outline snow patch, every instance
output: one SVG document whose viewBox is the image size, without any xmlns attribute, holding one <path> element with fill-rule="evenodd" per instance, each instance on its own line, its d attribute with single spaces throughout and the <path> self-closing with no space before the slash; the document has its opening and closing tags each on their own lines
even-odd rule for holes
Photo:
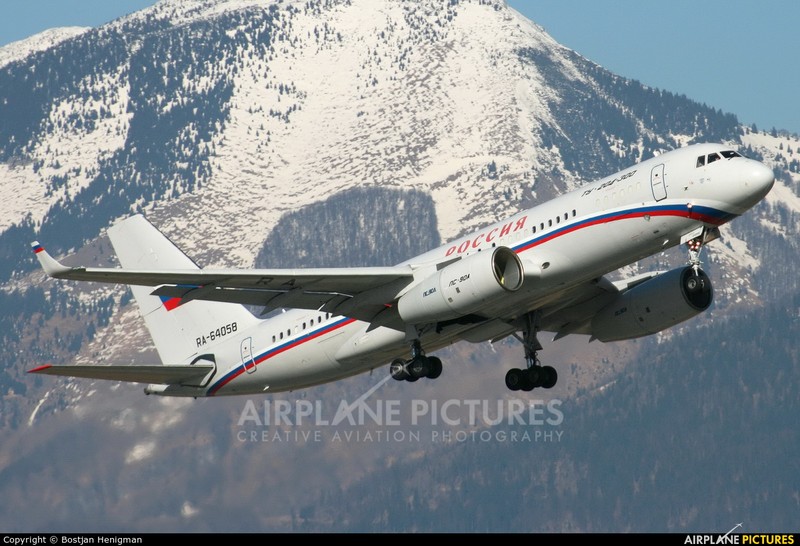
<svg viewBox="0 0 800 546">
<path fill-rule="evenodd" d="M 191 401 L 180 399 L 160 398 L 161 411 L 154 411 L 143 417 L 142 423 L 153 433 L 160 433 L 181 423 L 185 416 L 181 410 L 187 408 Z"/>
<path fill-rule="evenodd" d="M 185 501 L 181 508 L 181 516 L 185 518 L 190 518 L 196 516 L 200 511 L 192 505 L 189 501 Z"/>
<path fill-rule="evenodd" d="M 795 213 L 800 213 L 800 198 L 795 194 L 794 190 L 781 181 L 780 180 L 776 180 L 771 191 L 766 197 L 766 201 L 771 205 L 784 207 Z"/>
<path fill-rule="evenodd" d="M 39 139 L 30 151 L 28 160 L 0 164 L 0 188 L 4 197 L 0 204 L 0 232 L 28 216 L 35 222 L 40 222 L 54 204 L 75 195 L 90 184 L 98 173 L 100 162 L 123 146 L 126 138 L 131 114 L 127 112 L 128 104 L 128 86 L 123 74 L 125 69 L 121 67 L 118 72 L 83 82 L 81 93 L 52 104 L 48 119 L 41 130 Z M 97 117 L 91 130 L 75 128 L 73 119 L 89 119 Z M 107 112 L 106 116 L 95 116 L 101 109 Z M 95 100 L 91 96 L 103 97 Z"/>
<path fill-rule="evenodd" d="M 32 412 L 28 420 L 28 427 L 32 426 L 35 421 L 35 418 L 39 410 L 44 403 L 47 399 L 51 391 L 48 390 L 44 395 L 39 401 Z"/>
<path fill-rule="evenodd" d="M 126 457 L 125 462 L 127 464 L 138 462 L 151 457 L 155 452 L 156 442 L 152 440 L 148 440 L 135 445 L 129 452 Z"/>
<path fill-rule="evenodd" d="M 49 49 L 68 39 L 78 36 L 90 30 L 92 27 L 83 27 L 74 26 L 70 27 L 61 27 L 49 29 L 18 41 L 12 42 L 0 48 L 0 68 L 14 62 L 22 60 L 35 53 Z"/>
</svg>

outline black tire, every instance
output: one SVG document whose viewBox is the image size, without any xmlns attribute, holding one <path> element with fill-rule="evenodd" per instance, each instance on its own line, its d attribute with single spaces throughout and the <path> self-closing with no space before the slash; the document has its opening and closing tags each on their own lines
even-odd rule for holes
<svg viewBox="0 0 800 546">
<path fill-rule="evenodd" d="M 394 359 L 390 365 L 390 373 L 393 379 L 399 381 L 408 380 L 409 375 L 406 369 L 405 362 L 403 359 Z"/>
<path fill-rule="evenodd" d="M 551 366 L 545 366 L 542 368 L 543 376 L 542 387 L 546 389 L 550 389 L 557 383 L 558 377 L 557 371 Z"/>
<path fill-rule="evenodd" d="M 409 363 L 407 367 L 407 370 L 410 376 L 419 379 L 425 377 L 427 377 L 430 371 L 430 366 L 427 357 L 422 356 L 418 356 Z"/>
<path fill-rule="evenodd" d="M 521 389 L 525 383 L 524 373 L 522 369 L 516 368 L 511 368 L 507 373 L 505 377 L 505 383 L 508 389 L 512 391 L 517 391 Z"/>
<path fill-rule="evenodd" d="M 523 381 L 522 385 L 521 390 L 525 392 L 531 392 L 536 386 L 530 378 L 528 373 L 523 372 L 522 377 L 523 375 Z"/>
<path fill-rule="evenodd" d="M 534 388 L 541 387 L 545 378 L 545 374 L 541 366 L 536 365 L 532 366 L 526 370 L 526 375 L 528 380 Z"/>
<path fill-rule="evenodd" d="M 427 376 L 428 379 L 434 379 L 438 378 L 441 374 L 443 369 L 441 360 L 437 357 L 428 357 L 429 370 Z"/>
</svg>

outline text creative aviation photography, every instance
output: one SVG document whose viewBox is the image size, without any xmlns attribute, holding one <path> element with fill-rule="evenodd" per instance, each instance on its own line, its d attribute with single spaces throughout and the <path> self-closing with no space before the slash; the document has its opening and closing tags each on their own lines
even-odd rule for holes
<svg viewBox="0 0 800 546">
<path fill-rule="evenodd" d="M 539 332 L 553 332 L 556 339 L 576 333 L 604 342 L 632 339 L 660 332 L 707 310 L 713 299 L 712 281 L 700 267 L 702 246 L 720 237 L 719 227 L 746 212 L 765 197 L 774 184 L 773 170 L 721 144 L 695 144 L 659 155 L 391 267 L 291 269 L 201 269 L 141 215 L 132 216 L 107 231 L 122 268 L 66 267 L 49 255 L 38 241 L 31 246 L 45 272 L 56 279 L 129 284 L 164 365 L 39 366 L 32 373 L 147 383 L 145 394 L 196 397 L 289 391 L 333 381 L 388 365 L 395 380 L 435 379 L 448 372 L 433 351 L 462 340 L 475 343 L 516 337 L 524 350 L 524 367 L 511 367 L 504 378 L 511 391 L 554 387 L 558 378 L 556 365 L 539 361 Z M 614 282 L 603 275 L 679 244 L 686 244 L 688 264 L 669 271 L 652 271 Z M 265 320 L 252 314 L 244 305 L 261 306 L 263 314 L 280 309 L 292 309 Z"/>
</svg>

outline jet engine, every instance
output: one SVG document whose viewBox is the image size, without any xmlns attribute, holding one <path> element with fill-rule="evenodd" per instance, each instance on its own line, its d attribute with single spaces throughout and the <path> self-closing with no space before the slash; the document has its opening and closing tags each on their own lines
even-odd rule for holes
<svg viewBox="0 0 800 546">
<path fill-rule="evenodd" d="M 592 336 L 604 342 L 631 339 L 653 334 L 678 324 L 706 310 L 712 302 L 713 291 L 710 279 L 701 269 L 696 271 L 691 267 L 683 267 L 666 272 L 621 293 L 609 304 L 600 310 L 593 318 L 591 324 Z"/>
<path fill-rule="evenodd" d="M 477 252 L 447 266 L 416 285 L 398 300 L 397 307 L 400 317 L 407 323 L 422 324 L 457 318 L 477 311 L 488 302 L 504 294 L 518 290 L 523 285 L 524 275 L 522 263 L 514 251 L 506 247 L 498 247 L 491 251 Z"/>
</svg>

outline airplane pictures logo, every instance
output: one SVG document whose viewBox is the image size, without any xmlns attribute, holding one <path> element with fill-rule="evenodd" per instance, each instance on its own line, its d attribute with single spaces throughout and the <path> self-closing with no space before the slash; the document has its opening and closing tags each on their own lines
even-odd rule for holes
<svg viewBox="0 0 800 546">
<path fill-rule="evenodd" d="M 450 399 L 444 400 L 414 399 L 408 400 L 373 398 L 373 394 L 389 380 L 388 375 L 354 401 L 342 400 L 336 403 L 307 399 L 246 401 L 238 420 L 237 439 L 241 442 L 383 442 L 412 442 L 453 443 L 476 442 L 560 442 L 564 433 L 560 428 L 564 420 L 561 400 L 509 399 Z"/>
<path fill-rule="evenodd" d="M 738 523 L 730 530 L 724 534 L 687 534 L 683 544 L 700 545 L 755 545 L 760 546 L 771 545 L 795 545 L 794 534 L 778 534 L 756 533 L 733 534 L 734 531 L 742 528 L 743 523 Z"/>
</svg>

